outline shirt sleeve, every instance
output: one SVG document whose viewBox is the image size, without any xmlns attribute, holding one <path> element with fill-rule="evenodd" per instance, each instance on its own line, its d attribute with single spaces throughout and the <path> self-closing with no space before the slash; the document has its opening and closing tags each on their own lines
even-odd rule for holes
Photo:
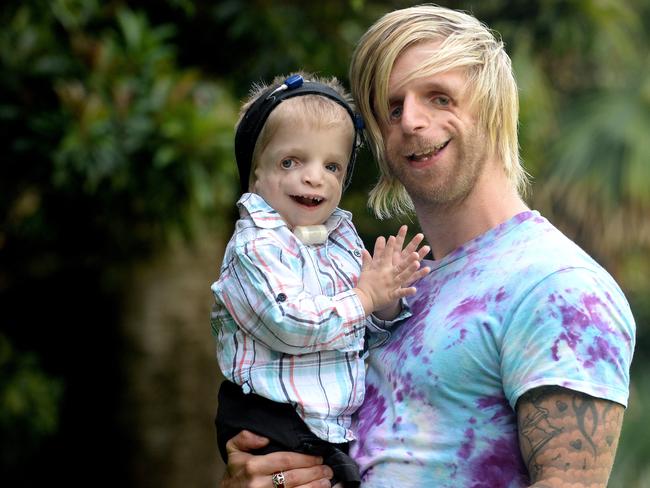
<svg viewBox="0 0 650 488">
<path fill-rule="evenodd" d="M 365 350 L 376 348 L 386 343 L 391 338 L 391 329 L 401 322 L 408 318 L 412 315 L 410 307 L 406 299 L 402 298 L 400 301 L 400 311 L 395 318 L 388 320 L 382 320 L 372 314 L 367 318 L 366 325 L 367 330 L 366 339 Z"/>
<path fill-rule="evenodd" d="M 278 244 L 268 239 L 260 239 L 248 242 L 236 250 L 224 277 L 220 278 L 217 292 L 224 305 L 240 327 L 257 340 L 272 350 L 296 355 L 324 350 L 337 350 L 343 352 L 362 350 L 364 342 L 365 316 L 361 303 L 356 294 L 351 290 L 332 296 L 309 294 L 303 284 L 300 256 L 291 256 Z"/>
<path fill-rule="evenodd" d="M 521 395 L 532 388 L 551 385 L 560 386 L 596 397 L 611 400 L 626 406 L 629 392 L 629 370 L 635 342 L 635 323 L 628 304 L 623 294 L 612 278 L 603 271 L 581 268 L 572 268 L 556 272 L 542 280 L 523 299 L 508 322 L 502 345 L 502 367 L 504 391 L 513 409 Z"/>
</svg>

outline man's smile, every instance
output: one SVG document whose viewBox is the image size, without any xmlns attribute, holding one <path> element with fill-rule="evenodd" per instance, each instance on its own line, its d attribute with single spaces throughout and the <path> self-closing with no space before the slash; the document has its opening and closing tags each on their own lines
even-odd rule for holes
<svg viewBox="0 0 650 488">
<path fill-rule="evenodd" d="M 442 143 L 435 145 L 431 148 L 419 149 L 406 155 L 406 157 L 409 161 L 416 162 L 421 162 L 429 160 L 432 156 L 436 156 L 447 146 L 451 139 L 448 139 Z"/>
</svg>

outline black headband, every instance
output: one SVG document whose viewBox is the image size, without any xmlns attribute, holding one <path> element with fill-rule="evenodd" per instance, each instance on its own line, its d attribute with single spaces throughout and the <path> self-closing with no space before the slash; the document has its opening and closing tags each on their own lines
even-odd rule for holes
<svg viewBox="0 0 650 488">
<path fill-rule="evenodd" d="M 354 113 L 347 101 L 331 87 L 320 83 L 303 80 L 301 75 L 294 74 L 286 79 L 283 84 L 278 87 L 272 87 L 260 96 L 247 111 L 240 122 L 235 137 L 235 148 L 236 160 L 239 172 L 242 194 L 248 191 L 253 152 L 258 137 L 269 115 L 283 100 L 297 96 L 313 94 L 324 96 L 332 100 L 344 108 L 352 119 L 355 132 L 350 160 L 342 189 L 346 189 L 350 182 L 356 157 L 356 152 L 361 140 L 361 132 L 363 128 L 363 121 L 359 114 Z"/>
</svg>

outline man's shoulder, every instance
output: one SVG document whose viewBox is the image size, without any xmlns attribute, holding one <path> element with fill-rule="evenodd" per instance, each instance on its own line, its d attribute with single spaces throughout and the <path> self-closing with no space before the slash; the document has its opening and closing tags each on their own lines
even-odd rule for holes
<svg viewBox="0 0 650 488">
<path fill-rule="evenodd" d="M 519 231 L 519 235 L 513 235 L 508 243 L 501 245 L 498 251 L 499 263 L 491 265 L 500 269 L 499 279 L 505 288 L 512 291 L 515 296 L 526 296 L 537 287 L 552 293 L 553 289 L 562 289 L 569 288 L 584 289 L 595 286 L 601 289 L 611 290 L 621 297 L 622 292 L 609 272 L 582 248 L 549 222 L 544 219 L 536 222 L 532 221 Z"/>
<path fill-rule="evenodd" d="M 599 273 L 607 273 L 594 258 L 575 242 L 542 216 L 525 223 L 520 231 L 504 249 L 504 255 L 510 257 L 509 264 L 517 269 L 525 268 L 534 273 L 547 274 L 562 270 L 575 268 L 586 269 Z"/>
</svg>

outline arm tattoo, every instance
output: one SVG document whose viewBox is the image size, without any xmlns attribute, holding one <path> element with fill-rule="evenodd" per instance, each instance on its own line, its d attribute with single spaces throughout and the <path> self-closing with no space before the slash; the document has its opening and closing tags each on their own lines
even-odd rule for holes
<svg viewBox="0 0 650 488">
<path fill-rule="evenodd" d="M 520 448 L 532 482 L 541 482 L 534 487 L 542 486 L 543 482 L 553 479 L 553 486 L 562 481 L 580 486 L 605 486 L 612 466 L 623 417 L 623 407 L 615 403 L 556 386 L 549 386 L 534 389 L 522 395 L 517 404 L 517 408 Z"/>
<path fill-rule="evenodd" d="M 525 415 L 519 417 L 519 430 L 520 442 L 526 444 L 528 456 L 524 459 L 531 475 L 534 478 L 541 474 L 542 466 L 535 462 L 537 455 L 549 441 L 561 433 L 562 429 L 550 423 L 549 418 L 549 410 L 543 407 L 540 400 L 544 398 L 545 388 L 539 388 L 529 392 L 528 397 L 531 407 L 525 413 Z"/>
<path fill-rule="evenodd" d="M 592 399 L 582 397 L 577 399 L 575 395 L 572 399 L 572 405 L 575 413 L 578 429 L 591 448 L 594 457 L 597 457 L 597 448 L 593 440 L 593 437 L 598 427 L 598 413 Z M 590 432 L 587 432 L 586 421 L 586 416 L 590 416 L 593 420 Z"/>
</svg>

